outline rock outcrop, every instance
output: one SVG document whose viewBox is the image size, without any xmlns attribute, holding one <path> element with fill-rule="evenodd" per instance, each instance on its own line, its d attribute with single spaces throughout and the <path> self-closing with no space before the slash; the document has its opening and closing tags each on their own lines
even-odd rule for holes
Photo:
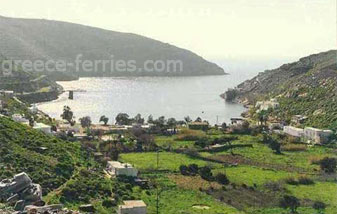
<svg viewBox="0 0 337 214">
<path fill-rule="evenodd" d="M 38 184 L 34 184 L 30 178 L 26 173 L 22 172 L 22 173 L 16 175 L 11 179 L 5 179 L 0 182 L 0 201 L 6 202 L 9 205 L 13 206 L 17 214 L 66 214 L 77 213 L 66 209 L 63 209 L 63 205 L 58 204 L 56 205 L 45 205 L 45 203 L 42 199 L 42 187 Z M 1 209 L 0 213 L 2 213 Z"/>
</svg>

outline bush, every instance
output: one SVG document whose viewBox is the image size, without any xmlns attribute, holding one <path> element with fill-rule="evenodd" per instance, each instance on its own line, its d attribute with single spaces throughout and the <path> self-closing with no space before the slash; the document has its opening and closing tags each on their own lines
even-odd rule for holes
<svg viewBox="0 0 337 214">
<path fill-rule="evenodd" d="M 327 173 L 334 173 L 336 170 L 337 163 L 337 159 L 335 158 L 331 158 L 327 157 L 323 159 L 320 162 L 320 164 L 321 170 Z"/>
<path fill-rule="evenodd" d="M 185 165 L 181 165 L 179 168 L 181 174 L 185 176 L 188 176 L 189 175 L 189 171 L 187 166 Z"/>
<path fill-rule="evenodd" d="M 307 150 L 307 146 L 302 144 L 287 144 L 283 146 L 282 145 L 282 150 L 285 151 L 294 152 L 305 151 Z"/>
<path fill-rule="evenodd" d="M 313 204 L 312 208 L 313 206 L 313 209 L 317 210 L 319 214 L 323 213 L 323 209 L 324 211 L 326 207 L 326 204 L 322 202 L 318 201 L 317 201 Z"/>
<path fill-rule="evenodd" d="M 280 207 L 284 208 L 285 209 L 290 209 L 292 214 L 297 213 L 296 211 L 297 209 L 300 205 L 300 201 L 296 197 L 287 195 L 283 197 L 280 201 Z"/>
<path fill-rule="evenodd" d="M 213 179 L 213 175 L 210 167 L 206 166 L 199 169 L 201 170 L 199 171 L 201 178 L 205 179 L 203 180 L 212 181 Z"/>
<path fill-rule="evenodd" d="M 291 177 L 292 178 L 288 178 L 284 181 L 288 184 L 291 185 L 298 185 L 299 184 L 297 180 L 295 178 Z"/>
<path fill-rule="evenodd" d="M 227 174 L 221 173 L 220 173 L 215 176 L 215 180 L 219 183 L 223 185 L 228 185 L 230 182 L 226 175 Z"/>
<path fill-rule="evenodd" d="M 304 185 L 310 185 L 314 184 L 314 181 L 311 179 L 307 177 L 300 177 L 298 181 L 299 184 Z"/>
</svg>

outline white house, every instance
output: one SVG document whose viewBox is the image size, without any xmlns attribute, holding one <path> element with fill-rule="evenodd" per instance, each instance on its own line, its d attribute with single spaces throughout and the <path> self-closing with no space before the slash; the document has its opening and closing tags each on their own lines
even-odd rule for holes
<svg viewBox="0 0 337 214">
<path fill-rule="evenodd" d="M 141 200 L 134 200 L 132 201 L 123 201 L 123 205 L 120 205 L 118 209 L 118 214 L 146 214 L 147 212 L 147 207 L 145 203 Z"/>
<path fill-rule="evenodd" d="M 51 134 L 52 133 L 51 128 L 51 126 L 41 123 L 35 123 L 33 128 L 37 130 L 39 130 L 47 134 Z"/>
<path fill-rule="evenodd" d="M 326 143 L 331 135 L 333 135 L 333 131 L 329 130 L 324 130 L 310 127 L 306 127 L 304 130 L 304 136 L 307 140 L 312 142 L 316 144 L 321 144 Z"/>
<path fill-rule="evenodd" d="M 298 128 L 291 126 L 284 126 L 283 131 L 284 133 L 294 137 L 303 137 L 304 133 L 304 130 L 300 128 Z"/>
<path fill-rule="evenodd" d="M 23 117 L 22 115 L 18 114 L 14 114 L 13 113 L 12 118 L 15 122 L 26 124 L 29 124 L 29 120 Z"/>
<path fill-rule="evenodd" d="M 4 97 L 5 98 L 13 98 L 14 96 L 14 91 L 12 91 L 0 90 L 0 96 Z"/>
<path fill-rule="evenodd" d="M 265 110 L 266 111 L 270 109 L 274 109 L 279 108 L 280 104 L 278 103 L 276 99 L 271 99 L 268 101 L 260 101 L 256 103 L 255 107 L 259 109 L 259 111 Z"/>
<path fill-rule="evenodd" d="M 137 177 L 139 171 L 130 164 L 126 163 L 121 163 L 117 161 L 109 161 L 107 164 L 107 169 L 110 174 L 117 176 L 122 175 L 134 177 Z"/>
</svg>

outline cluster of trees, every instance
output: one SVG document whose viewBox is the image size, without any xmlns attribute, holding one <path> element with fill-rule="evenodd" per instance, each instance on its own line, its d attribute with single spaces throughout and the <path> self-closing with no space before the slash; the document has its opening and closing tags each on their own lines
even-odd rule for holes
<svg viewBox="0 0 337 214">
<path fill-rule="evenodd" d="M 269 146 L 271 150 L 272 149 L 276 154 L 282 154 L 281 151 L 281 144 L 278 139 L 275 136 L 271 136 L 267 134 L 264 134 L 263 137 L 263 143 Z"/>
<path fill-rule="evenodd" d="M 285 195 L 280 201 L 280 207 L 285 208 L 283 209 L 290 210 L 290 214 L 294 214 L 298 213 L 297 210 L 300 206 L 301 204 L 299 199 L 294 196 L 289 195 Z M 322 202 L 318 201 L 317 201 L 313 203 L 312 208 L 318 211 L 316 212 L 319 214 L 323 214 L 326 207 L 326 204 Z"/>
<path fill-rule="evenodd" d="M 215 176 L 213 174 L 211 168 L 207 166 L 201 167 L 200 167 L 196 164 L 191 164 L 187 166 L 185 165 L 181 165 L 179 168 L 181 174 L 185 176 L 193 176 L 200 175 L 201 178 L 208 181 L 215 181 L 223 185 L 228 185 L 230 182 L 225 173 L 220 173 Z"/>
</svg>

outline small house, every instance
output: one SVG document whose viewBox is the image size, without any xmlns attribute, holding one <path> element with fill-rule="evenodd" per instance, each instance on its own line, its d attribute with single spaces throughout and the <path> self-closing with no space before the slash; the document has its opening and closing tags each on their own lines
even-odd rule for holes
<svg viewBox="0 0 337 214">
<path fill-rule="evenodd" d="M 51 126 L 41 123 L 35 123 L 33 127 L 36 131 L 37 130 L 44 132 L 46 134 L 50 134 L 52 133 L 51 128 Z"/>
<path fill-rule="evenodd" d="M 298 128 L 291 126 L 284 126 L 283 131 L 284 133 L 294 137 L 301 137 L 299 138 L 303 137 L 304 133 L 304 129 Z"/>
<path fill-rule="evenodd" d="M 107 164 L 107 171 L 112 175 L 116 176 L 125 175 L 123 176 L 137 177 L 139 171 L 130 164 L 126 163 L 121 163 L 117 161 L 109 161 Z"/>
<path fill-rule="evenodd" d="M 310 142 L 312 142 L 315 144 L 323 144 L 328 142 L 330 136 L 333 135 L 333 131 L 329 130 L 324 130 L 310 127 L 306 127 L 304 130 L 304 138 Z"/>
<path fill-rule="evenodd" d="M 147 212 L 147 207 L 145 203 L 141 200 L 131 200 L 129 201 L 123 201 L 123 205 L 120 205 L 118 209 L 118 214 L 146 214 Z"/>
</svg>

